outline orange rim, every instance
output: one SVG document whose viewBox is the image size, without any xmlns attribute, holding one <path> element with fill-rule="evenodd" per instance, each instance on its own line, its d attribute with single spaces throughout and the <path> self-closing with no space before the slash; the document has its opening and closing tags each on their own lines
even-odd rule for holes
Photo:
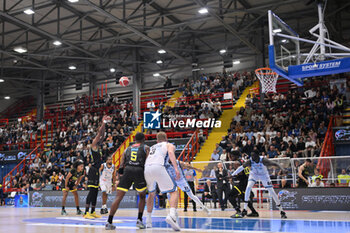
<svg viewBox="0 0 350 233">
<path fill-rule="evenodd" d="M 267 72 L 266 72 L 267 70 L 269 75 L 270 74 L 275 75 L 279 75 L 278 74 L 268 67 L 263 67 L 265 68 L 259 68 L 255 70 L 255 73 L 259 75 L 265 75 Z"/>
</svg>

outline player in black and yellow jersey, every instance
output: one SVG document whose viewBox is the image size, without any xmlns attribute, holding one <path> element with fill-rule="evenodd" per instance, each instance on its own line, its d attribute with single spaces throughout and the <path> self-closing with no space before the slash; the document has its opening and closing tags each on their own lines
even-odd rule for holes
<svg viewBox="0 0 350 233">
<path fill-rule="evenodd" d="M 86 199 L 86 207 L 84 215 L 84 218 L 90 219 L 95 218 L 101 218 L 101 215 L 96 214 L 95 209 L 98 195 L 99 181 L 100 177 L 99 169 L 102 163 L 102 152 L 99 147 L 99 145 L 103 140 L 105 136 L 105 124 L 111 121 L 111 117 L 107 116 L 103 116 L 102 123 L 95 138 L 94 139 L 91 145 L 90 155 L 90 159 L 91 167 L 90 167 L 87 175 L 88 177 L 88 185 L 89 191 L 88 195 Z M 91 213 L 89 213 L 90 203 L 91 205 Z"/>
<path fill-rule="evenodd" d="M 247 215 L 247 213 L 243 213 L 240 211 L 240 207 L 237 203 L 236 199 L 239 198 L 244 200 L 245 191 L 248 183 L 249 172 L 249 168 L 247 167 L 241 172 L 235 176 L 235 181 L 233 185 L 233 187 L 228 196 L 228 199 L 235 209 L 237 211 L 236 214 L 232 215 L 231 218 L 241 218 L 246 215 L 249 217 L 258 217 L 259 215 L 258 213 L 253 206 L 253 199 L 254 195 L 252 191 L 251 193 L 249 202 L 248 200 L 248 205 L 249 209 L 253 212 Z M 240 165 L 241 164 L 238 161 L 234 162 L 234 168 L 237 169 Z"/>
<path fill-rule="evenodd" d="M 73 167 L 69 172 L 65 178 L 64 182 L 62 182 L 62 189 L 63 193 L 62 208 L 61 215 L 67 215 L 65 208 L 66 200 L 67 197 L 69 192 L 73 193 L 77 210 L 77 215 L 81 215 L 83 213 L 82 212 L 79 207 L 79 199 L 77 191 L 77 187 L 85 175 L 84 166 L 84 164 L 82 160 L 76 160 L 78 161 L 74 162 Z"/>
<path fill-rule="evenodd" d="M 144 144 L 145 137 L 143 133 L 137 133 L 135 137 L 136 143 L 125 150 L 121 158 L 120 165 L 118 172 L 121 176 L 119 184 L 118 183 L 116 198 L 111 207 L 109 217 L 105 227 L 106 230 L 114 230 L 115 226 L 112 224 L 114 216 L 126 192 L 128 191 L 132 184 L 136 190 L 139 194 L 139 210 L 137 222 L 136 226 L 141 229 L 145 229 L 145 225 L 142 222 L 142 218 L 145 206 L 146 200 L 146 194 L 147 186 L 146 181 L 144 177 L 144 167 L 146 159 L 149 153 L 149 147 Z"/>
</svg>

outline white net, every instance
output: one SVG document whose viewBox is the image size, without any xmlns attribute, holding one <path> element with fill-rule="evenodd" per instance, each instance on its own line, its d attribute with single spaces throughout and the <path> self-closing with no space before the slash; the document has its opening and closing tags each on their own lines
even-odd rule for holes
<svg viewBox="0 0 350 233">
<path fill-rule="evenodd" d="M 276 87 L 278 76 L 278 74 L 273 71 L 269 68 L 259 68 L 261 69 L 256 69 L 255 72 L 256 75 L 260 81 L 262 90 L 262 93 L 270 93 L 270 92 L 274 93 L 278 92 L 276 91 Z"/>
</svg>

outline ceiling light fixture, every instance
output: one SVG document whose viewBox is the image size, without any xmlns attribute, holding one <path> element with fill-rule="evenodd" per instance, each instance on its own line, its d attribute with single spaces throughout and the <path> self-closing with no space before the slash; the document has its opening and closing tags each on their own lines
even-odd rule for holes
<svg viewBox="0 0 350 233">
<path fill-rule="evenodd" d="M 157 51 L 159 52 L 157 53 L 161 54 L 165 54 L 167 52 L 163 49 L 161 49 Z"/>
<path fill-rule="evenodd" d="M 62 45 L 62 42 L 58 41 L 60 40 L 56 40 L 52 43 L 56 46 L 58 46 Z"/>
<path fill-rule="evenodd" d="M 240 61 L 238 60 L 236 61 L 234 61 L 233 64 L 236 64 L 234 65 L 239 64 L 240 64 Z"/>
<path fill-rule="evenodd" d="M 69 68 L 71 70 L 76 70 L 77 67 L 74 65 L 69 65 L 68 69 Z"/>
<path fill-rule="evenodd" d="M 31 15 L 35 13 L 32 9 L 29 8 L 29 9 L 24 10 L 23 12 L 28 15 Z"/>
<path fill-rule="evenodd" d="M 276 29 L 275 30 L 274 28 L 273 33 L 278 33 L 282 32 L 282 29 L 278 28 Z"/>
<path fill-rule="evenodd" d="M 221 55 L 222 54 L 223 54 L 227 52 L 227 50 L 226 49 L 222 49 L 219 51 Z"/>
<path fill-rule="evenodd" d="M 158 64 L 162 64 L 164 62 L 161 60 L 157 60 L 156 63 Z"/>
<path fill-rule="evenodd" d="M 115 68 L 110 68 L 110 72 L 113 73 L 116 71 Z"/>
<path fill-rule="evenodd" d="M 161 75 L 158 73 L 153 74 L 154 77 L 159 77 Z"/>
<path fill-rule="evenodd" d="M 201 14 L 204 14 L 208 13 L 208 9 L 206 8 L 202 8 L 197 11 Z"/>
<path fill-rule="evenodd" d="M 19 53 L 23 53 L 27 52 L 27 49 L 22 47 L 16 47 L 15 46 L 14 51 Z"/>
<path fill-rule="evenodd" d="M 69 2 L 74 3 L 79 2 L 79 0 L 68 0 Z"/>
<path fill-rule="evenodd" d="M 4 99 L 9 100 L 10 98 L 10 96 L 5 96 Z"/>
<path fill-rule="evenodd" d="M 4 79 L 0 79 L 0 83 L 4 82 L 5 80 Z"/>
</svg>

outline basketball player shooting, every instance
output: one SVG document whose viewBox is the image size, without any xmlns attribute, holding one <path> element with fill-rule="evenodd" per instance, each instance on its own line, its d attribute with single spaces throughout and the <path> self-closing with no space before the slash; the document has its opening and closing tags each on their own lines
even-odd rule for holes
<svg viewBox="0 0 350 233">
<path fill-rule="evenodd" d="M 103 116 L 102 123 L 95 138 L 94 139 L 91 145 L 90 156 L 91 166 L 88 172 L 88 185 L 89 191 L 88 195 L 86 199 L 86 207 L 84 215 L 84 218 L 91 219 L 96 218 L 100 218 L 101 216 L 96 214 L 95 209 L 97 200 L 99 184 L 99 173 L 100 175 L 99 169 L 101 166 L 102 157 L 102 153 L 99 148 L 99 144 L 103 141 L 105 134 L 105 124 L 111 121 L 111 117 L 107 116 Z M 91 204 L 91 213 L 88 212 Z"/>
<path fill-rule="evenodd" d="M 175 154 L 175 146 L 172 144 L 167 142 L 167 135 L 163 132 L 159 132 L 157 135 L 157 143 L 150 148 L 150 152 L 145 165 L 145 176 L 149 193 L 152 193 L 156 191 L 157 183 L 161 193 L 170 193 L 170 214 L 166 218 L 166 222 L 176 231 L 180 231 L 181 229 L 177 222 L 177 213 L 176 209 L 178 201 L 178 196 L 176 180 L 180 180 L 180 173 L 179 169 L 177 165 Z M 165 167 L 169 162 L 169 159 L 175 171 L 175 180 L 174 180 Z M 147 216 L 147 221 L 151 220 L 151 216 Z M 150 224 L 146 221 L 146 225 Z"/>
<path fill-rule="evenodd" d="M 250 171 L 248 180 L 248 184 L 245 191 L 244 208 L 241 214 L 243 217 L 247 215 L 247 208 L 251 190 L 255 183 L 259 180 L 261 181 L 263 185 L 268 191 L 270 195 L 274 200 L 279 209 L 281 216 L 281 218 L 285 219 L 287 218 L 286 214 L 283 210 L 280 201 L 273 188 L 267 168 L 267 166 L 274 166 L 279 167 L 282 171 L 284 168 L 279 164 L 267 159 L 260 156 L 252 151 L 250 159 L 241 166 L 237 168 L 237 170 L 231 175 L 234 176 L 238 174 L 243 171 L 246 167 L 250 167 Z"/>
</svg>

